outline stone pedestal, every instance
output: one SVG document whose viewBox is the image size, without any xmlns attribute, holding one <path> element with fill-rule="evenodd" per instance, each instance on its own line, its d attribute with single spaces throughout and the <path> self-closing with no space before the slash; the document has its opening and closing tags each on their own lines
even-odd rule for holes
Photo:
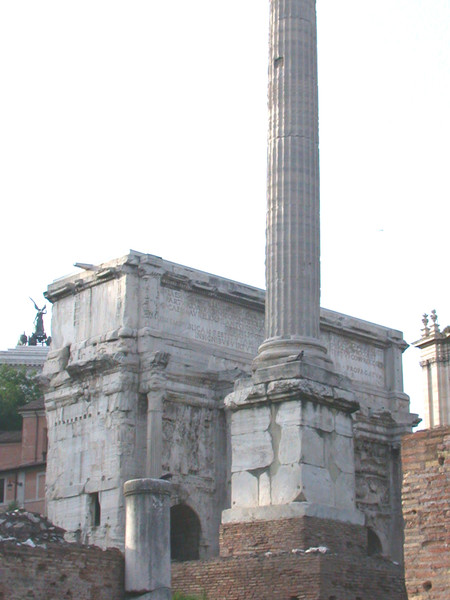
<svg viewBox="0 0 450 600">
<path fill-rule="evenodd" d="M 352 423 L 351 415 L 359 406 L 352 394 L 342 386 L 346 379 L 315 365 L 297 361 L 257 370 L 252 379 L 237 382 L 235 391 L 225 399 L 226 407 L 231 411 L 232 481 L 232 496 L 231 509 L 223 512 L 222 523 L 302 517 L 309 516 L 362 525 L 365 519 L 355 508 L 355 472 Z"/>
<path fill-rule="evenodd" d="M 129 481 L 124 484 L 124 493 L 126 501 L 125 552 L 125 591 L 144 600 L 171 600 L 170 516 L 170 497 L 172 485 L 168 481 L 153 479 L 138 479 Z"/>
</svg>

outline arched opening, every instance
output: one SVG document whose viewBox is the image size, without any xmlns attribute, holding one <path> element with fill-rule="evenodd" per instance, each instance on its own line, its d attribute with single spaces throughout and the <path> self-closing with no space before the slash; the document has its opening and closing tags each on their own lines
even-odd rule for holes
<svg viewBox="0 0 450 600">
<path fill-rule="evenodd" d="M 367 530 L 367 550 L 368 556 L 382 556 L 382 545 L 380 540 L 378 536 L 373 529 L 369 528 Z"/>
<path fill-rule="evenodd" d="M 170 513 L 171 559 L 177 561 L 199 560 L 199 551 L 201 528 L 199 519 L 196 513 L 189 507 L 181 504 L 172 507 Z"/>
</svg>

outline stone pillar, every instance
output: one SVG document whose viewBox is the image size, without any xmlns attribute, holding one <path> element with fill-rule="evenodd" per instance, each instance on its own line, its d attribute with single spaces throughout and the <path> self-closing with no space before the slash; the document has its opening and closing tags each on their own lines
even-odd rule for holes
<svg viewBox="0 0 450 600">
<path fill-rule="evenodd" d="M 143 375 L 141 379 L 140 392 L 146 394 L 147 398 L 147 419 L 146 442 L 146 453 L 145 474 L 147 478 L 160 479 L 162 472 L 163 417 L 164 399 L 166 387 L 166 379 L 165 370 L 169 361 L 170 356 L 167 352 L 152 352 L 141 360 L 141 367 Z"/>
<path fill-rule="evenodd" d="M 307 356 L 320 357 L 327 352 L 319 342 L 320 296 L 319 178 L 317 55 L 315 0 L 270 0 L 271 8 L 268 100 L 269 110 L 266 254 L 266 300 L 265 341 L 260 347 L 256 364 L 297 355 L 302 351 Z"/>
<path fill-rule="evenodd" d="M 157 479 L 161 477 L 162 471 L 162 426 L 163 404 L 163 390 L 156 388 L 146 394 L 148 403 L 147 412 L 147 441 L 146 472 L 146 477 Z"/>
<path fill-rule="evenodd" d="M 125 591 L 142 600 L 170 600 L 171 596 L 170 505 L 171 484 L 163 480 L 149 479 L 138 479 L 125 482 L 124 489 L 126 504 L 125 547 Z"/>
</svg>

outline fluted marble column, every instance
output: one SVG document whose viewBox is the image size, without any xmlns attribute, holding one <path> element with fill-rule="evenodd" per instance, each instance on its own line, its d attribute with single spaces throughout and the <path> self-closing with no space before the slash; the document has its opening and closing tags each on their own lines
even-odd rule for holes
<svg viewBox="0 0 450 600">
<path fill-rule="evenodd" d="M 319 184 L 318 115 L 316 0 L 271 0 L 269 76 L 269 117 L 267 194 L 268 198 L 266 242 L 266 299 L 265 342 L 261 345 L 256 361 L 264 362 L 304 352 L 306 356 L 322 356 L 326 351 L 319 343 L 320 291 Z"/>
</svg>

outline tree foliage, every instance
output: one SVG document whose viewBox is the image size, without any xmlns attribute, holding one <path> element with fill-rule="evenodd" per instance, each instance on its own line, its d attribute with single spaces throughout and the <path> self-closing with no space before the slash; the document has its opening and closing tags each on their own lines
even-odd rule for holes
<svg viewBox="0 0 450 600">
<path fill-rule="evenodd" d="M 24 367 L 15 367 L 8 365 L 0 365 L 0 431 L 11 431 L 20 430 L 22 426 L 22 418 L 17 412 L 20 407 L 31 401 L 37 400 L 42 394 L 35 373 L 28 373 Z"/>
</svg>

